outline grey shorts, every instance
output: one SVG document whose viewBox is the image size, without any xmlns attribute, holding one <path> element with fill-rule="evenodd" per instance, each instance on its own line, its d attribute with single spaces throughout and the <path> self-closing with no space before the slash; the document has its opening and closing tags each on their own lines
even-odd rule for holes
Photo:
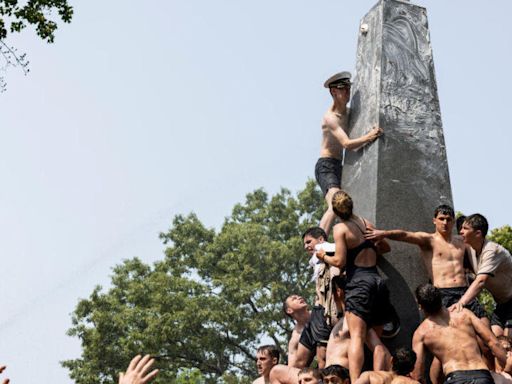
<svg viewBox="0 0 512 384">
<path fill-rule="evenodd" d="M 315 169 L 315 177 L 325 197 L 329 188 L 334 187 L 341 188 L 342 163 L 341 160 L 333 158 L 319 158 L 316 164 Z"/>
</svg>

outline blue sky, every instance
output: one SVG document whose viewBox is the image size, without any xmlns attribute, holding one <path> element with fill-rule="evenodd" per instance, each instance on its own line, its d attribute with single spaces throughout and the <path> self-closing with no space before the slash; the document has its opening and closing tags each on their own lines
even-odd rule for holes
<svg viewBox="0 0 512 384">
<path fill-rule="evenodd" d="M 64 335 L 71 324 L 69 315 L 80 297 L 87 297 L 96 284 L 108 285 L 111 267 L 125 258 L 138 256 L 149 263 L 162 257 L 164 248 L 157 235 L 168 228 L 174 214 L 195 211 L 208 226 L 219 226 L 234 204 L 243 200 L 246 193 L 263 186 L 271 194 L 282 186 L 297 192 L 312 175 L 319 149 L 321 116 L 331 101 L 322 81 L 339 70 L 354 70 L 359 19 L 374 5 L 374 1 L 311 1 L 157 0 L 145 2 L 88 0 L 74 3 L 74 21 L 58 31 L 55 45 L 45 45 L 28 31 L 7 41 L 28 54 L 31 71 L 27 77 L 14 68 L 5 73 L 9 91 L 0 95 L 0 153 L 0 212 L 2 268 L 2 313 L 0 317 L 0 361 L 6 363 L 12 382 L 71 383 L 58 361 L 79 356 L 79 342 Z M 512 80 L 510 76 L 512 37 L 508 26 L 512 3 L 505 1 L 416 1 L 427 8 L 455 208 L 468 214 L 477 211 L 487 216 L 492 228 L 511 223 L 510 147 L 512 142 L 510 118 Z"/>
</svg>

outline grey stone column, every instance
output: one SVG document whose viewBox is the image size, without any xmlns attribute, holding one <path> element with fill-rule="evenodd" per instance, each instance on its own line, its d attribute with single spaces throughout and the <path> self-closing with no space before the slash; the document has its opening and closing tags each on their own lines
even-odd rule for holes
<svg viewBox="0 0 512 384">
<path fill-rule="evenodd" d="M 393 0 L 380 0 L 361 21 L 357 53 L 356 73 L 352 93 L 350 124 L 350 137 L 356 137 L 366 133 L 373 125 L 383 127 L 384 136 L 372 144 L 354 152 L 347 151 L 343 170 L 342 187 L 354 198 L 355 212 L 375 223 L 378 228 L 389 229 L 401 228 L 413 231 L 433 232 L 432 218 L 435 207 L 442 203 L 452 204 L 452 198 L 448 168 L 427 19 L 426 10 L 407 1 Z M 417 246 L 391 241 L 392 251 L 378 263 L 388 281 L 393 302 L 402 320 L 402 332 L 393 344 L 408 344 L 420 319 L 413 293 L 417 285 L 428 280 Z"/>
</svg>

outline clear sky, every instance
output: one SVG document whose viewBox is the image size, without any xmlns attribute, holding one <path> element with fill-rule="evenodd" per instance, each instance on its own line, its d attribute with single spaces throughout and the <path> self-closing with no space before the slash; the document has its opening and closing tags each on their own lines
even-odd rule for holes
<svg viewBox="0 0 512 384">
<path fill-rule="evenodd" d="M 274 194 L 282 186 L 297 192 L 312 177 L 320 140 L 320 117 L 331 102 L 322 82 L 334 72 L 354 69 L 359 20 L 376 2 L 368 0 L 266 0 L 250 1 L 220 0 L 71 1 L 75 8 L 74 22 L 59 29 L 55 44 L 47 46 L 28 31 L 9 41 L 28 54 L 31 71 L 27 77 L 14 68 L 5 73 L 9 90 L 0 95 L 0 197 L 1 269 L 0 361 L 7 364 L 12 383 L 71 383 L 59 361 L 79 356 L 79 341 L 64 335 L 71 324 L 70 316 L 79 298 L 87 297 L 96 284 L 108 285 L 111 268 L 125 258 L 138 256 L 149 263 L 164 256 L 158 233 L 168 228 L 174 214 L 195 211 L 208 226 L 219 226 L 234 204 L 243 200 L 246 193 L 261 187 Z M 512 105 L 510 68 L 512 59 L 512 35 L 509 28 L 511 1 L 417 0 L 428 12 L 455 208 L 468 214 L 478 211 L 487 216 L 492 227 L 512 223 L 510 166 L 512 137 L 509 113 Z"/>
</svg>

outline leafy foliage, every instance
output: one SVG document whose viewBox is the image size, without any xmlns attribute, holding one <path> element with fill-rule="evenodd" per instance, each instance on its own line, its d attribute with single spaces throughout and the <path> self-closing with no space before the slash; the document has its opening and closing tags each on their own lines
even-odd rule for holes
<svg viewBox="0 0 512 384">
<path fill-rule="evenodd" d="M 158 363 L 161 372 L 155 382 L 166 383 L 244 383 L 248 376 L 256 376 L 254 360 L 255 350 L 262 339 L 270 339 L 285 352 L 290 325 L 282 314 L 282 300 L 292 292 L 312 297 L 313 291 L 301 237 L 302 231 L 319 221 L 322 213 L 322 196 L 310 180 L 304 190 L 293 196 L 285 189 L 270 198 L 262 189 L 247 194 L 245 204 L 237 204 L 218 232 L 204 226 L 194 214 L 176 216 L 169 231 L 160 235 L 167 247 L 164 259 L 150 266 L 135 258 L 115 267 L 113 271 L 112 286 L 106 293 L 98 286 L 89 297 L 79 302 L 72 316 L 73 327 L 68 331 L 69 335 L 77 337 L 82 341 L 82 357 L 62 362 L 70 371 L 70 377 L 80 384 L 115 383 L 117 372 L 124 369 L 132 357 L 139 353 L 149 353 L 160 356 Z"/>
<path fill-rule="evenodd" d="M 55 38 L 55 33 L 58 27 L 57 21 L 52 16 L 56 13 L 61 20 L 66 23 L 70 23 L 73 15 L 73 8 L 68 4 L 67 0 L 30 0 L 22 2 L 18 0 L 0 0 L 0 56 L 3 60 L 3 70 L 10 66 L 21 67 L 26 74 L 28 71 L 28 62 L 24 54 L 18 54 L 16 48 L 9 46 L 5 41 L 10 34 L 20 32 L 30 25 L 34 27 L 37 35 L 43 40 L 49 43 L 53 43 Z M 5 87 L 4 80 L 0 76 L 0 89 L 4 91 Z"/>
<path fill-rule="evenodd" d="M 490 241 L 496 242 L 504 247 L 510 252 L 512 253 L 512 229 L 509 225 L 505 225 L 505 226 L 498 228 L 493 229 L 487 237 Z M 490 314 L 495 310 L 496 304 L 491 294 L 487 291 L 483 290 L 478 298 L 479 302 L 483 305 L 487 312 Z"/>
</svg>

